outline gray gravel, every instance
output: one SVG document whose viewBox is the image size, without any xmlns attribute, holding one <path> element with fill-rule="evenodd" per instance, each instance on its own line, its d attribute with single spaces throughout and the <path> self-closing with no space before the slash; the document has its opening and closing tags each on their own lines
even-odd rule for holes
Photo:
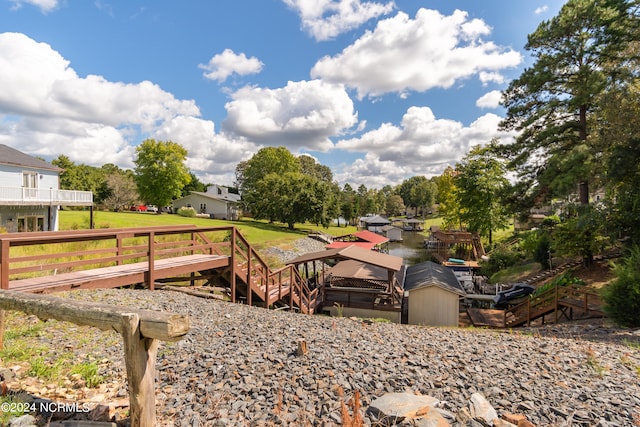
<svg viewBox="0 0 640 427">
<path fill-rule="evenodd" d="M 368 322 L 352 319 L 311 316 L 204 299 L 169 291 L 97 290 L 66 293 L 65 297 L 181 313 L 191 318 L 192 329 L 183 341 L 161 345 L 159 353 L 157 391 L 160 425 L 190 426 L 207 425 L 296 425 L 328 426 L 341 424 L 340 405 L 356 392 L 360 393 L 363 411 L 373 399 L 389 392 L 409 392 L 430 395 L 445 402 L 444 408 L 454 413 L 467 406 L 469 397 L 475 392 L 481 392 L 500 414 L 507 412 L 523 414 L 537 426 L 631 426 L 640 419 L 640 347 L 620 341 L 592 341 L 583 337 L 542 336 L 530 330 L 526 333 L 450 328 L 436 328 Z M 101 337 L 109 334 L 87 328 L 87 337 L 95 334 L 96 354 L 111 361 L 104 373 L 113 378 L 124 378 L 122 345 L 111 337 L 110 346 L 100 349 Z M 305 338 L 309 350 L 306 356 L 296 356 L 296 341 Z M 55 337 L 59 346 L 74 346 L 63 337 Z M 370 415 L 365 415 L 365 425 L 375 422 Z"/>
</svg>

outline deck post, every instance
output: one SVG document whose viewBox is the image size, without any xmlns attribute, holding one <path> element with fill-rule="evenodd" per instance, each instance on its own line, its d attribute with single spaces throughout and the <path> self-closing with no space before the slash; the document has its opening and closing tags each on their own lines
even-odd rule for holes
<svg viewBox="0 0 640 427">
<path fill-rule="evenodd" d="M 231 298 L 231 302 L 236 303 L 236 265 L 235 254 L 237 247 L 237 243 L 236 230 L 235 225 L 231 231 L 231 236 L 230 263 L 230 276 Z"/>
<path fill-rule="evenodd" d="M 129 401 L 131 418 L 130 422 L 132 427 L 154 427 L 156 411 L 155 404 L 155 389 L 154 382 L 156 358 L 159 341 L 156 339 L 143 337 L 140 331 L 140 319 L 137 313 L 127 313 L 122 316 L 122 335 L 124 344 L 126 368 L 129 390 Z"/>
<path fill-rule="evenodd" d="M 148 286 L 150 290 L 155 290 L 155 234 L 152 230 L 148 236 L 148 262 L 149 266 L 148 277 Z"/>
<path fill-rule="evenodd" d="M 9 257 L 10 245 L 9 241 L 5 241 L 3 240 L 0 244 L 0 288 L 4 290 L 9 290 Z"/>
</svg>

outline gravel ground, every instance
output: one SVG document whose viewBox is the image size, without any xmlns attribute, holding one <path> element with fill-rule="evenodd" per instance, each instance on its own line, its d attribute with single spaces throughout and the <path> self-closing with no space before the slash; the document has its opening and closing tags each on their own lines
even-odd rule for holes
<svg viewBox="0 0 640 427">
<path fill-rule="evenodd" d="M 234 425 L 305 425 L 322 426 L 341 425 L 340 405 L 358 391 L 364 411 L 372 400 L 388 392 L 408 392 L 430 395 L 444 402 L 444 408 L 454 414 L 468 404 L 469 396 L 475 392 L 483 394 L 499 414 L 506 412 L 522 414 L 537 426 L 631 426 L 640 419 L 640 349 L 628 342 L 638 337 L 630 332 L 608 328 L 608 335 L 622 334 L 630 340 L 588 339 L 587 335 L 570 336 L 573 326 L 557 326 L 558 337 L 548 330 L 545 337 L 535 330 L 511 331 L 426 327 L 365 322 L 355 319 L 312 316 L 205 299 L 169 291 L 121 290 L 93 290 L 59 294 L 67 298 L 105 302 L 110 304 L 176 312 L 191 317 L 192 329 L 182 342 L 161 345 L 158 355 L 157 393 L 159 426 Z M 52 322 L 43 340 L 48 340 L 53 351 L 77 351 L 89 340 L 94 358 L 103 362 L 102 372 L 110 381 L 104 400 L 126 398 L 122 344 L 115 333 L 106 333 L 90 328 L 75 328 L 72 334 L 60 322 Z M 307 341 L 308 353 L 304 356 L 295 355 L 299 338 Z M 372 416 L 365 415 L 365 425 L 376 423 Z"/>
<path fill-rule="evenodd" d="M 429 395 L 441 400 L 443 408 L 453 414 L 468 406 L 472 393 L 481 392 L 500 415 L 506 412 L 525 415 L 535 426 L 640 426 L 640 333 L 614 328 L 601 321 L 576 322 L 504 331 L 455 328 L 439 328 L 376 323 L 354 319 L 311 316 L 204 299 L 171 291 L 119 290 L 95 290 L 60 293 L 61 297 L 179 313 L 191 317 L 191 330 L 183 340 L 175 343 L 161 343 L 157 360 L 157 405 L 159 426 L 332 426 L 342 425 L 341 404 L 359 392 L 365 425 L 376 424 L 375 417 L 364 412 L 372 400 L 386 393 L 401 392 Z M 37 340 L 51 349 L 46 356 L 49 361 L 71 356 L 79 360 L 97 360 L 107 381 L 98 389 L 75 398 L 106 402 L 126 401 L 127 396 L 122 342 L 117 334 L 49 320 L 45 332 Z M 311 239 L 301 239 L 291 251 L 274 250 L 270 253 L 284 261 L 302 253 L 322 249 L 324 245 Z M 71 386 L 61 391 L 55 387 L 34 384 L 24 388 L 37 395 L 54 399 L 76 391 Z M 299 339 L 307 341 L 308 353 L 303 356 L 295 355 Z M 12 385 L 29 383 L 22 368 Z"/>
</svg>

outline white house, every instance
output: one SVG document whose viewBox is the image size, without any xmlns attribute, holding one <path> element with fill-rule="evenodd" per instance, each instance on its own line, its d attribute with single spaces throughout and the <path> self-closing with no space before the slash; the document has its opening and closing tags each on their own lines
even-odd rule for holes
<svg viewBox="0 0 640 427">
<path fill-rule="evenodd" d="M 182 207 L 191 207 L 195 209 L 198 214 L 208 214 L 211 218 L 231 220 L 236 220 L 241 216 L 240 207 L 240 195 L 228 192 L 228 188 L 216 185 L 210 185 L 205 193 L 199 192 L 192 192 L 188 195 L 182 198 L 173 201 L 173 210 L 176 211 Z"/>
<path fill-rule="evenodd" d="M 8 146 L 0 144 L 0 228 L 10 232 L 35 231 L 56 231 L 58 227 L 58 214 L 60 206 L 93 206 L 93 193 L 87 191 L 59 190 L 59 175 L 62 170 L 44 161 L 28 155 Z"/>
</svg>

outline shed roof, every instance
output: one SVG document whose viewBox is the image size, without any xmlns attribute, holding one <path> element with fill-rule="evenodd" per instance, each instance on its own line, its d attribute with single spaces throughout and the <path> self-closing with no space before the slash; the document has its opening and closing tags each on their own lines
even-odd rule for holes
<svg viewBox="0 0 640 427">
<path fill-rule="evenodd" d="M 61 171 L 61 169 L 35 157 L 26 154 L 20 151 L 6 145 L 0 143 L 0 164 L 26 167 L 56 171 Z"/>
<path fill-rule="evenodd" d="M 397 271 L 401 269 L 403 260 L 401 257 L 385 254 L 361 248 L 352 244 L 344 248 L 339 248 L 329 249 L 322 251 L 305 254 L 298 257 L 287 262 L 287 264 L 299 264 L 324 259 L 351 259 L 384 268 L 388 270 Z"/>
<path fill-rule="evenodd" d="M 431 286 L 437 286 L 445 290 L 463 295 L 466 294 L 455 275 L 451 269 L 431 261 L 427 261 L 422 263 L 407 267 L 404 285 L 404 289 L 408 291 Z"/>
<path fill-rule="evenodd" d="M 329 273 L 336 277 L 355 278 L 360 279 L 379 280 L 386 281 L 388 278 L 387 270 L 383 268 L 354 260 L 346 260 L 340 262 L 330 269 Z"/>
<path fill-rule="evenodd" d="M 205 193 L 201 192 L 191 191 L 189 195 L 195 195 L 214 200 L 218 200 L 226 202 L 234 203 L 238 203 L 240 196 L 232 193 L 223 194 L 219 195 L 215 195 L 210 193 Z M 189 196 L 185 196 L 176 200 L 181 200 Z"/>
</svg>

